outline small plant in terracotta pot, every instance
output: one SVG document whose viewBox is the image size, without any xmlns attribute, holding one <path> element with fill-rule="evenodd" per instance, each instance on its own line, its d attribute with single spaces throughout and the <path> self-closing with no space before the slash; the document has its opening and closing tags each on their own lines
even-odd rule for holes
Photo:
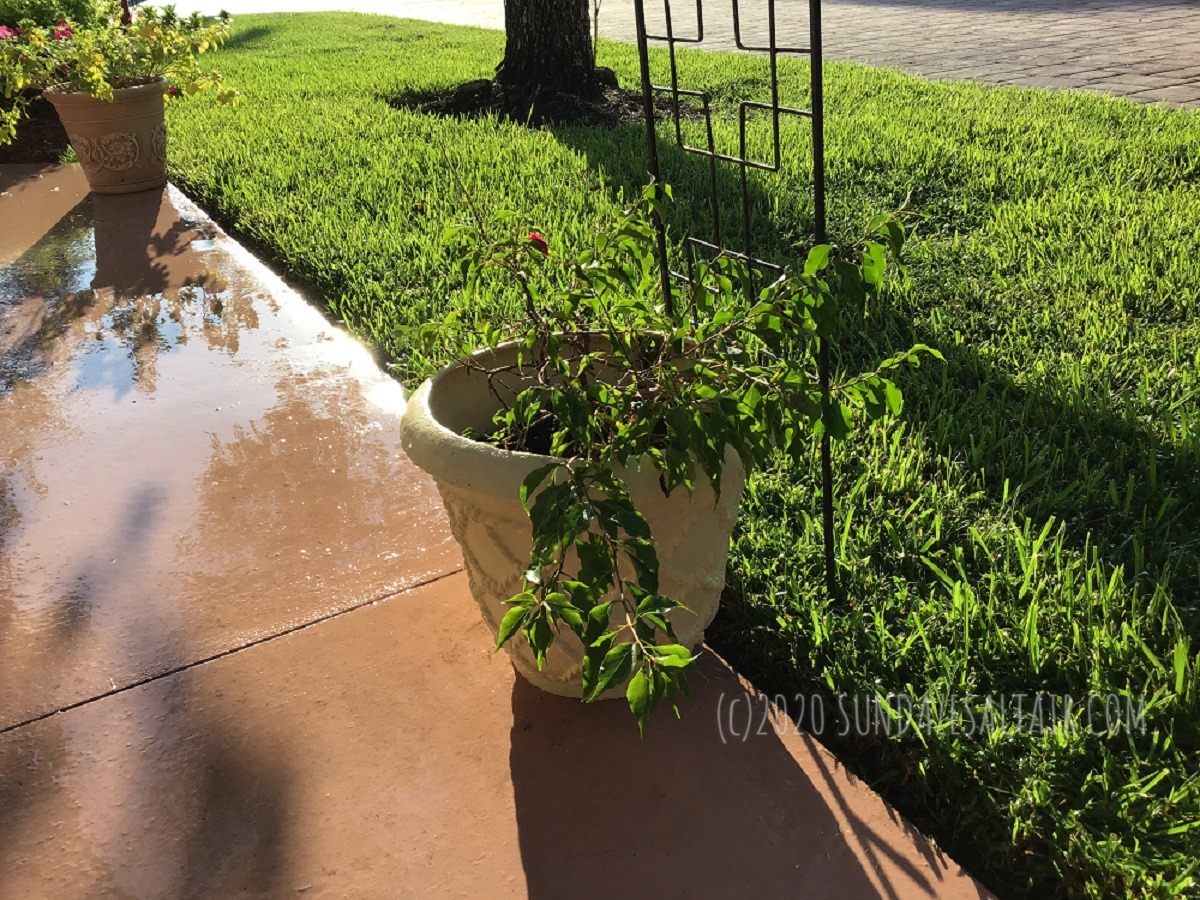
<svg viewBox="0 0 1200 900">
<path fill-rule="evenodd" d="M 198 56 L 221 45 L 229 35 L 230 19 L 224 12 L 217 20 L 177 16 L 172 7 L 139 9 L 136 13 L 121 15 L 114 6 L 110 14 L 91 26 L 78 26 L 65 20 L 44 27 L 27 20 L 14 27 L 0 25 L 0 92 L 7 101 L 0 113 L 0 144 L 11 141 L 26 107 L 38 89 L 55 106 L 93 192 L 118 193 L 162 187 L 166 180 L 166 130 L 164 122 L 164 98 L 215 90 L 219 101 L 233 103 L 238 94 L 223 85 L 220 73 L 202 68 Z"/>
<path fill-rule="evenodd" d="M 648 214 L 657 202 L 651 190 L 571 264 L 568 278 L 531 279 L 553 250 L 543 235 L 513 226 L 511 217 L 488 223 L 477 217 L 452 231 L 467 248 L 462 267 L 471 285 L 495 273 L 512 281 L 524 302 L 524 318 L 508 325 L 468 325 L 457 316 L 424 326 L 426 341 L 443 346 L 448 338 L 461 358 L 421 386 L 410 400 L 402 425 L 405 450 L 437 483 L 484 619 L 520 674 L 543 689 L 590 700 L 624 694 L 641 728 L 655 707 L 684 693 L 703 633 L 715 615 L 723 586 L 730 537 L 746 476 L 778 453 L 808 454 L 810 435 L 823 429 L 839 439 L 857 425 L 900 411 L 901 395 L 888 373 L 933 351 L 919 344 L 884 361 L 874 370 L 841 379 L 825 397 L 812 364 L 814 341 L 833 336 L 839 303 L 864 303 L 881 288 L 889 255 L 898 259 L 905 233 L 895 216 L 879 216 L 854 247 L 814 246 L 801 267 L 760 284 L 740 259 L 725 255 L 698 267 L 698 286 L 676 294 L 674 316 L 664 311 Z M 534 285 L 557 281 L 561 286 L 542 291 Z"/>
</svg>

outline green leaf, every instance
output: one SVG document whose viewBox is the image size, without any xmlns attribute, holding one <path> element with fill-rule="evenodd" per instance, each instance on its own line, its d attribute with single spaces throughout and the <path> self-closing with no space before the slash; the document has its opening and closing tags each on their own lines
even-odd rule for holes
<svg viewBox="0 0 1200 900">
<path fill-rule="evenodd" d="M 540 615 L 525 627 L 525 633 L 535 654 L 535 660 L 539 670 L 543 668 L 548 650 L 554 641 L 554 632 L 546 616 Z"/>
<path fill-rule="evenodd" d="M 841 440 L 848 436 L 851 430 L 852 422 L 850 411 L 834 398 L 826 398 L 822 403 L 822 410 L 821 421 L 833 440 Z"/>
<path fill-rule="evenodd" d="M 611 649 L 616 637 L 616 632 L 611 632 L 600 636 L 588 645 L 582 665 L 583 695 L 585 700 L 593 699 L 595 692 L 603 661 L 607 653 Z"/>
<path fill-rule="evenodd" d="M 529 612 L 529 607 L 515 606 L 504 615 L 499 628 L 495 649 L 497 653 L 502 647 L 519 629 L 524 622 Z"/>
<path fill-rule="evenodd" d="M 545 602 L 552 610 L 554 615 L 567 624 L 572 631 L 581 636 L 583 632 L 583 617 L 580 611 L 574 607 L 566 595 L 560 592 L 551 592 L 546 595 Z"/>
<path fill-rule="evenodd" d="M 655 660 L 658 665 L 670 668 L 684 669 L 690 667 L 698 658 L 687 647 L 675 644 L 661 645 L 654 648 Z"/>
<path fill-rule="evenodd" d="M 591 647 L 608 629 L 611 616 L 611 610 L 615 601 L 610 601 L 595 605 L 589 612 L 587 626 L 584 636 L 585 641 Z"/>
<path fill-rule="evenodd" d="M 626 691 L 626 697 L 637 722 L 640 734 L 644 734 L 644 726 L 654 706 L 654 701 L 651 690 L 651 681 L 643 670 L 639 669 L 630 681 Z"/>
<path fill-rule="evenodd" d="M 665 613 L 682 605 L 668 597 L 658 594 L 646 594 L 639 602 L 636 610 L 638 615 L 650 613 Z"/>
<path fill-rule="evenodd" d="M 530 472 L 523 481 L 520 488 L 520 498 L 522 502 L 528 510 L 528 499 L 541 484 L 555 469 L 559 468 L 559 464 L 555 463 L 540 467 Z"/>
<path fill-rule="evenodd" d="M 876 288 L 881 284 L 886 268 L 886 254 L 883 246 L 874 242 L 868 242 L 863 249 L 862 277 L 865 282 Z"/>
<path fill-rule="evenodd" d="M 633 649 L 634 645 L 628 641 L 613 646 L 605 655 L 597 674 L 596 685 L 589 699 L 594 699 L 603 693 L 611 687 L 624 683 L 629 676 L 632 669 Z"/>
<path fill-rule="evenodd" d="M 631 540 L 621 542 L 621 546 L 626 556 L 633 565 L 637 578 L 638 585 L 648 591 L 658 591 L 658 573 L 659 567 L 656 550 L 652 542 L 645 540 Z"/>
<path fill-rule="evenodd" d="M 828 244 L 821 244 L 815 246 L 810 250 L 805 262 L 803 271 L 806 276 L 813 276 L 824 270 L 828 265 L 832 250 L 832 246 Z"/>
<path fill-rule="evenodd" d="M 600 535 L 595 535 L 585 541 L 575 545 L 580 561 L 578 579 L 590 587 L 602 592 L 612 585 L 615 566 L 612 552 L 607 542 Z"/>
<path fill-rule="evenodd" d="M 900 260 L 905 240 L 905 232 L 903 226 L 893 218 L 883 226 L 891 253 L 898 263 Z"/>
<path fill-rule="evenodd" d="M 940 361 L 944 361 L 946 357 L 938 350 L 928 345 L 919 343 L 914 345 L 911 350 L 915 359 L 915 356 L 921 353 L 926 353 Z"/>
<path fill-rule="evenodd" d="M 902 411 L 903 405 L 903 397 L 901 392 L 897 386 L 889 380 L 884 380 L 882 384 L 885 394 L 886 402 L 888 409 L 893 415 L 897 415 Z"/>
</svg>

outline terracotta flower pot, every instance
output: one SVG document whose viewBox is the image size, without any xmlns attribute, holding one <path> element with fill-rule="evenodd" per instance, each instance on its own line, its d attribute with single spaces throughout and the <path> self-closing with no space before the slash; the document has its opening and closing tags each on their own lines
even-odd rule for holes
<svg viewBox="0 0 1200 900">
<path fill-rule="evenodd" d="M 402 443 L 411 460 L 434 478 L 449 516 L 452 532 L 461 547 L 471 591 L 494 637 L 508 608 L 506 601 L 520 591 L 531 550 L 530 522 L 519 499 L 520 484 L 531 471 L 548 463 L 550 457 L 507 451 L 461 436 L 468 426 L 482 433 L 492 430 L 491 419 L 500 404 L 489 390 L 486 377 L 456 363 L 425 382 L 409 400 L 402 424 Z M 716 614 L 724 584 L 730 538 L 745 480 L 744 470 L 735 453 L 729 449 L 719 502 L 707 481 L 699 478 L 693 494 L 681 488 L 664 497 L 656 470 L 647 465 L 621 471 L 637 508 L 646 517 L 657 545 L 661 591 L 689 608 L 671 611 L 672 624 L 682 645 L 696 646 Z M 563 628 L 550 651 L 544 668 L 539 672 L 529 643 L 519 634 L 505 644 L 516 670 L 534 685 L 555 695 L 581 696 L 583 647 L 574 634 Z M 474 355 L 488 366 L 516 361 L 512 344 Z M 623 696 L 623 687 L 607 695 Z"/>
<path fill-rule="evenodd" d="M 166 184 L 166 128 L 164 122 L 164 106 L 165 80 L 116 90 L 111 104 L 82 92 L 45 91 L 46 98 L 55 106 L 93 192 L 108 194 L 125 193 L 158 188 Z"/>
</svg>

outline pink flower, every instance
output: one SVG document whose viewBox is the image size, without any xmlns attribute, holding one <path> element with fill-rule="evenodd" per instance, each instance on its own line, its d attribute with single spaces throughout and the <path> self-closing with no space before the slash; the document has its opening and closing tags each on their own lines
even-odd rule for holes
<svg viewBox="0 0 1200 900">
<path fill-rule="evenodd" d="M 73 30 L 65 20 L 59 20 L 56 24 L 53 33 L 54 40 L 64 40 L 73 37 Z"/>
<path fill-rule="evenodd" d="M 542 235 L 535 231 L 531 231 L 526 238 L 532 246 L 539 252 L 548 257 L 550 250 L 548 243 Z"/>
<path fill-rule="evenodd" d="M 170 96 L 174 97 L 179 95 L 180 93 L 179 89 L 176 86 L 172 85 L 167 88 L 166 93 Z"/>
<path fill-rule="evenodd" d="M 10 39 L 18 36 L 18 32 L 17 30 L 4 25 L 0 25 L 0 40 Z"/>
</svg>

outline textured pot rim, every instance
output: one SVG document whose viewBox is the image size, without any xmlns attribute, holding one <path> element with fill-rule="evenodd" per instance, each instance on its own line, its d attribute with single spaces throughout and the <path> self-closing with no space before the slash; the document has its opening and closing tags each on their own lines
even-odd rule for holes
<svg viewBox="0 0 1200 900">
<path fill-rule="evenodd" d="M 91 103 L 104 103 L 109 102 L 96 97 L 85 91 L 70 91 L 51 86 L 43 90 L 44 96 L 56 105 L 85 105 Z M 166 93 L 167 83 L 165 78 L 160 77 L 154 81 L 113 89 L 113 101 L 136 99 L 140 96 L 149 96 Z"/>
<path fill-rule="evenodd" d="M 401 425 L 403 448 L 413 462 L 436 480 L 493 496 L 515 499 L 521 483 L 533 470 L 554 462 L 566 462 L 563 458 L 525 452 L 504 450 L 487 443 L 467 438 L 438 420 L 431 407 L 433 393 L 448 390 L 450 380 L 463 377 L 466 361 L 460 360 L 445 367 L 423 383 L 408 401 Z M 619 472 L 630 490 L 636 492 L 658 490 L 659 472 L 649 462 L 641 464 L 632 463 Z M 493 348 L 484 348 L 471 354 L 469 360 L 506 361 L 515 358 L 516 342 L 507 342 Z"/>
</svg>

